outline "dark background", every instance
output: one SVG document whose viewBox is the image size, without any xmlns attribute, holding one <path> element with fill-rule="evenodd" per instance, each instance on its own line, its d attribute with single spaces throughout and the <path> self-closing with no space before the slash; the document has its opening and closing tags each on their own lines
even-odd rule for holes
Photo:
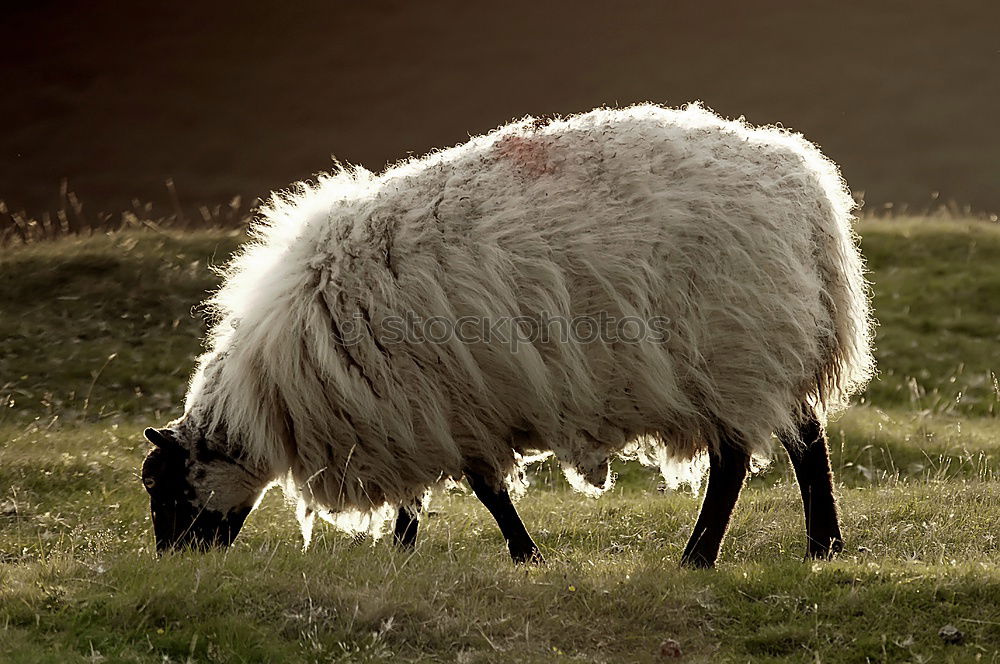
<svg viewBox="0 0 1000 664">
<path fill-rule="evenodd" d="M 650 100 L 674 106 L 699 98 L 724 115 L 797 128 L 822 146 L 871 208 L 889 202 L 927 210 L 934 192 L 977 210 L 1000 211 L 1000 1 L 775 2 L 449 1 L 177 3 L 0 1 L 0 200 L 33 214 L 58 206 L 59 181 L 65 177 L 89 210 L 121 210 L 134 198 L 165 203 L 164 179 L 173 176 L 184 206 L 225 202 L 236 193 L 249 201 L 330 166 L 330 156 L 377 170 L 406 155 L 456 143 L 521 115 L 578 112 L 602 105 Z"/>
</svg>

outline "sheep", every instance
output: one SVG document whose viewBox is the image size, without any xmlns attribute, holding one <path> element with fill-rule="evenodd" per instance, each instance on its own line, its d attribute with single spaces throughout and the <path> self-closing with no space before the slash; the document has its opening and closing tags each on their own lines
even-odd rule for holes
<svg viewBox="0 0 1000 664">
<path fill-rule="evenodd" d="M 464 479 L 495 518 L 515 563 L 543 560 L 513 505 L 512 495 L 523 489 L 526 463 L 554 453 L 575 487 L 597 494 L 612 485 L 608 460 L 618 453 L 671 467 L 707 455 L 709 470 L 703 506 L 681 559 L 686 566 L 713 567 L 753 457 L 769 454 L 773 434 L 788 453 L 801 489 L 809 557 L 828 558 L 843 548 L 824 425 L 872 376 L 870 293 L 852 224 L 853 202 L 836 166 L 800 134 L 724 119 L 696 104 L 677 109 L 645 104 L 542 121 L 527 117 L 455 147 L 399 163 L 379 175 L 350 166 L 270 198 L 252 229 L 253 238 L 224 269 L 224 283 L 209 303 L 215 319 L 189 388 L 182 417 L 163 428 L 144 431 L 152 446 L 142 467 L 158 551 L 229 546 L 266 488 L 279 482 L 294 501 L 307 539 L 316 513 L 347 530 L 379 533 L 395 513 L 397 543 L 413 545 L 420 502 L 430 489 Z M 595 335 L 572 327 L 580 321 L 605 324 Z"/>
</svg>

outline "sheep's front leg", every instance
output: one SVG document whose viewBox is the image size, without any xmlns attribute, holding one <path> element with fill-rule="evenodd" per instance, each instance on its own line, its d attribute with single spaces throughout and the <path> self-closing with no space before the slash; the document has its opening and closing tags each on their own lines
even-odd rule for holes
<svg viewBox="0 0 1000 664">
<path fill-rule="evenodd" d="M 717 454 L 710 454 L 710 468 L 708 485 L 702 508 L 692 534 L 683 554 L 681 564 L 686 566 L 704 568 L 713 567 L 717 558 L 736 503 L 749 470 L 749 455 L 724 439 Z"/>
<path fill-rule="evenodd" d="M 833 479 L 826 436 L 821 423 L 812 415 L 799 424 L 797 434 L 784 434 L 779 437 L 789 455 L 800 489 L 805 515 L 808 544 L 807 558 L 830 558 L 844 548 L 833 491 Z"/>
<path fill-rule="evenodd" d="M 404 505 L 399 508 L 394 530 L 394 542 L 397 547 L 403 550 L 412 550 L 415 545 L 419 523 L 419 514 L 421 507 L 421 502 L 419 499 L 414 501 L 409 505 Z"/>
<path fill-rule="evenodd" d="M 483 475 L 470 471 L 466 471 L 466 477 L 473 491 L 494 517 L 507 543 L 512 560 L 518 564 L 530 563 L 539 564 L 544 562 L 543 557 L 524 526 L 516 510 L 506 489 L 496 489 Z"/>
</svg>

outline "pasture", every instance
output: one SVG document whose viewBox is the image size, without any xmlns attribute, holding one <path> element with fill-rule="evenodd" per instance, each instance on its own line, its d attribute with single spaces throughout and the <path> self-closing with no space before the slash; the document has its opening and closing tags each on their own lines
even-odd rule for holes
<svg viewBox="0 0 1000 664">
<path fill-rule="evenodd" d="M 652 662 L 675 661 L 674 641 L 684 662 L 933 662 L 1000 661 L 1000 477 L 1000 224 L 974 220 L 902 218 L 864 221 L 859 226 L 875 289 L 879 374 L 860 402 L 830 425 L 830 436 L 847 547 L 838 560 L 828 563 L 802 562 L 805 538 L 797 489 L 783 458 L 753 479 L 739 504 L 716 571 L 681 570 L 677 563 L 697 513 L 698 499 L 687 493 L 660 493 L 656 474 L 621 463 L 619 484 L 597 501 L 570 492 L 552 466 L 540 467 L 519 510 L 548 562 L 541 568 L 514 568 L 492 518 L 474 497 L 457 492 L 436 498 L 414 554 L 395 552 L 387 542 L 355 541 L 320 525 L 309 552 L 303 552 L 292 509 L 272 489 L 229 552 L 154 556 L 147 501 L 136 473 L 146 449 L 140 430 L 177 416 L 204 327 L 197 305 L 218 282 L 208 267 L 223 262 L 242 238 L 232 231 L 133 231 L 0 248 L 0 661 L 5 662 Z"/>
</svg>

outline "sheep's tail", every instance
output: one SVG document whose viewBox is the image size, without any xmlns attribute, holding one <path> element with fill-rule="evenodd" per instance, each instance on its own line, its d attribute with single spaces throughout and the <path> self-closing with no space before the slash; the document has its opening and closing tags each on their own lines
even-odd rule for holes
<svg viewBox="0 0 1000 664">
<path fill-rule="evenodd" d="M 871 288 L 865 277 L 865 264 L 859 248 L 859 237 L 854 230 L 853 201 L 835 167 L 828 162 L 833 171 L 825 175 L 836 176 L 836 190 L 832 191 L 832 178 L 824 178 L 827 191 L 823 218 L 829 221 L 814 231 L 814 243 L 823 290 L 821 296 L 829 315 L 831 329 L 827 330 L 826 350 L 816 378 L 815 409 L 822 418 L 845 407 L 850 397 L 864 389 L 874 372 L 872 345 L 874 325 L 871 309 Z"/>
</svg>

